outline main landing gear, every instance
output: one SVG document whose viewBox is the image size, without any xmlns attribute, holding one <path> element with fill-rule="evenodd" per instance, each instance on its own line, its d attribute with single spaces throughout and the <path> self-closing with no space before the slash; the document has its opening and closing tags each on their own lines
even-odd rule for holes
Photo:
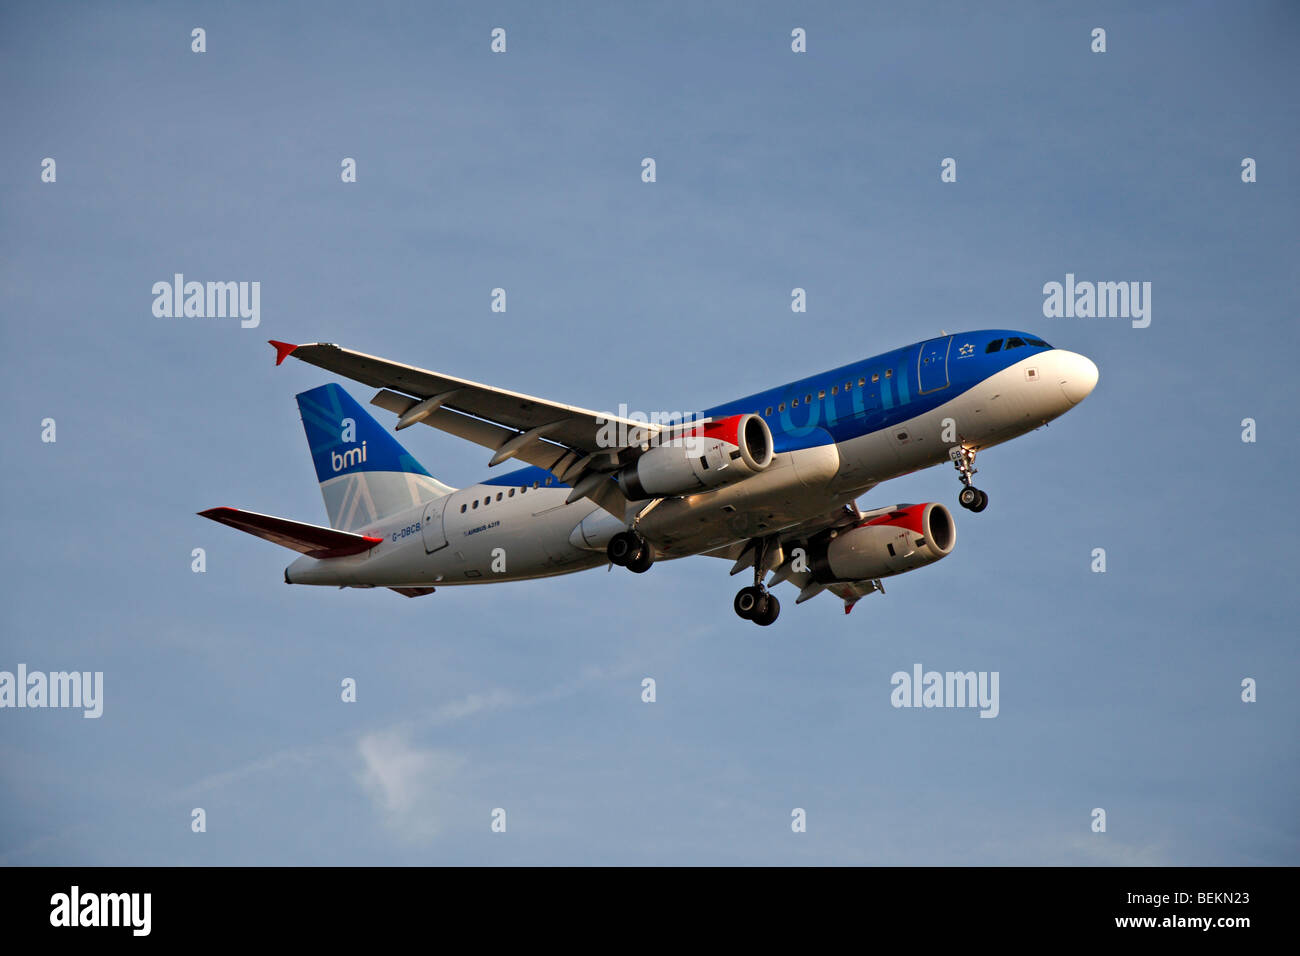
<svg viewBox="0 0 1300 956">
<path fill-rule="evenodd" d="M 737 594 L 733 603 L 734 610 L 742 619 L 750 620 L 761 626 L 767 626 L 775 622 L 780 612 L 780 604 L 777 598 L 761 585 L 742 588 Z"/>
<path fill-rule="evenodd" d="M 623 531 L 613 536 L 607 547 L 607 555 L 612 564 L 625 567 L 636 573 L 644 573 L 654 564 L 654 550 L 641 535 L 634 531 Z"/>
<path fill-rule="evenodd" d="M 756 539 L 754 545 L 754 585 L 743 588 L 737 593 L 733 602 L 733 607 L 737 615 L 743 619 L 752 621 L 761 626 L 768 626 L 775 622 L 780 612 L 780 601 L 764 587 L 763 581 L 768 569 L 765 562 L 769 546 L 765 540 Z"/>
<path fill-rule="evenodd" d="M 964 487 L 958 495 L 959 504 L 964 508 L 976 513 L 981 512 L 988 506 L 988 495 L 971 484 L 971 476 L 978 471 L 973 467 L 977 451 L 960 446 L 955 446 L 948 451 Z"/>
</svg>

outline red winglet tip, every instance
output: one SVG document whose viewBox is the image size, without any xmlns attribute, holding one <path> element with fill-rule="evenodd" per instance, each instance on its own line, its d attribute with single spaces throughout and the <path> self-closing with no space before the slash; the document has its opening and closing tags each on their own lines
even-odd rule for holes
<svg viewBox="0 0 1300 956">
<path fill-rule="evenodd" d="M 279 366 L 283 362 L 285 358 L 292 354 L 298 346 L 293 344 L 272 340 L 268 340 L 271 345 L 275 348 L 277 353 L 276 360 L 276 365 Z"/>
</svg>

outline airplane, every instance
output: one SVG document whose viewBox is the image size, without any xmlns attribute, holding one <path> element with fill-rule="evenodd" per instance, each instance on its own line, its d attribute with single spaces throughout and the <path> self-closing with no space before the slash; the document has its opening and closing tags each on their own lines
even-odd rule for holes
<svg viewBox="0 0 1300 956">
<path fill-rule="evenodd" d="M 855 500 L 884 481 L 949 461 L 962 484 L 957 501 L 973 514 L 985 510 L 989 496 L 972 485 L 976 453 L 1037 429 L 1081 403 L 1094 389 L 1100 372 L 1091 360 L 1022 331 L 984 330 L 932 338 L 692 414 L 600 413 L 433 372 L 326 343 L 298 345 L 272 340 L 278 367 L 288 356 L 378 390 L 370 404 L 397 415 L 395 432 L 421 423 L 492 449 L 489 468 L 510 462 L 523 466 L 458 490 L 436 479 L 339 384 L 324 384 L 296 396 L 328 516 L 328 527 L 221 506 L 198 514 L 300 552 L 283 574 L 287 584 L 390 589 L 411 598 L 443 587 L 545 578 L 614 564 L 644 574 L 658 561 L 703 554 L 732 561 L 731 575 L 750 569 L 754 582 L 737 592 L 732 607 L 740 618 L 768 627 L 781 612 L 773 587 L 784 581 L 798 588 L 797 605 L 826 591 L 843 600 L 846 615 L 867 594 L 884 591 L 883 579 L 933 563 L 952 552 L 957 530 L 950 511 L 936 501 L 859 510 Z"/>
</svg>

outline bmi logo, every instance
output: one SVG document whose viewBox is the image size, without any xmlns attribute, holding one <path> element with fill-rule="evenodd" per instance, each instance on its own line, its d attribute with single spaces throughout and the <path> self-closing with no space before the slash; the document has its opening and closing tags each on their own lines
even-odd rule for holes
<svg viewBox="0 0 1300 956">
<path fill-rule="evenodd" d="M 331 464 L 334 472 L 338 472 L 354 465 L 366 462 L 367 447 L 364 440 L 359 448 L 352 448 L 343 453 L 331 452 Z"/>
</svg>

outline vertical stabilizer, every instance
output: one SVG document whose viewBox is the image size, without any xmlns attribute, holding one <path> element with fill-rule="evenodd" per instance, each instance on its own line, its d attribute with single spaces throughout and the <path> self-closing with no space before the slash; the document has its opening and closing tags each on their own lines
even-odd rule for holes
<svg viewBox="0 0 1300 956">
<path fill-rule="evenodd" d="M 340 386 L 331 383 L 296 395 L 299 408 L 331 527 L 346 531 L 357 531 L 375 520 L 450 493 L 454 489 L 434 479 L 406 449 Z"/>
</svg>

